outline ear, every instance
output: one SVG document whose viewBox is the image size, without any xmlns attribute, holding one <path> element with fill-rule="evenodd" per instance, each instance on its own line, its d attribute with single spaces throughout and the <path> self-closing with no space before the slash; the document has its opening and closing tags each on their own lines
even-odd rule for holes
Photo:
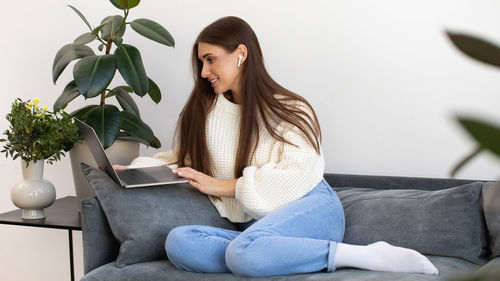
<svg viewBox="0 0 500 281">
<path fill-rule="evenodd" d="M 243 44 L 239 44 L 236 50 L 235 51 L 237 52 L 237 56 L 241 55 L 239 54 L 243 55 L 241 62 L 243 63 L 246 60 L 248 53 L 247 47 Z"/>
</svg>

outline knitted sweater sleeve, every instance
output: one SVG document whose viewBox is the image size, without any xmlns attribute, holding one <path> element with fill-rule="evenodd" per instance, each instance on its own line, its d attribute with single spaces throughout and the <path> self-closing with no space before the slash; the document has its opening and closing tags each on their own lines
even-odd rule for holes
<svg viewBox="0 0 500 281">
<path fill-rule="evenodd" d="M 284 132 L 283 137 L 288 141 L 298 146 L 296 147 L 286 143 L 281 143 L 281 147 L 277 153 L 281 152 L 279 161 L 265 164 L 259 167 L 253 166 L 246 167 L 243 171 L 243 175 L 237 181 L 235 191 L 235 197 L 241 204 L 245 212 L 254 218 L 259 219 L 292 202 L 302 197 L 312 190 L 323 179 L 324 165 L 324 159 L 322 153 L 318 154 L 314 148 L 302 132 L 296 127 Z"/>
</svg>

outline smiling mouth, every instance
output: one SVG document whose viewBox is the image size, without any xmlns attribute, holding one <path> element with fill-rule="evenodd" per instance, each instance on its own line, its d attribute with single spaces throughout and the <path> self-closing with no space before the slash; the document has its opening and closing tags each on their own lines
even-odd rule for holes
<svg viewBox="0 0 500 281">
<path fill-rule="evenodd" d="M 213 85 L 217 80 L 218 82 L 218 78 L 215 79 L 211 80 L 210 81 L 211 85 Z"/>
</svg>

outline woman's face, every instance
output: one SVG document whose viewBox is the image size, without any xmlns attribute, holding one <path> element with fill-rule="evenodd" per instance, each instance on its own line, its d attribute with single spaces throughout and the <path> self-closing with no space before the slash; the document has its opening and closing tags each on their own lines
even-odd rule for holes
<svg viewBox="0 0 500 281">
<path fill-rule="evenodd" d="M 240 68 L 238 68 L 238 57 L 241 53 L 238 48 L 233 53 L 228 53 L 226 50 L 219 46 L 201 42 L 198 45 L 198 59 L 202 61 L 203 67 L 202 65 L 201 76 L 209 81 L 210 85 L 214 88 L 214 92 L 219 94 L 230 90 L 234 93 L 238 94 L 241 92 L 240 73 Z"/>
</svg>

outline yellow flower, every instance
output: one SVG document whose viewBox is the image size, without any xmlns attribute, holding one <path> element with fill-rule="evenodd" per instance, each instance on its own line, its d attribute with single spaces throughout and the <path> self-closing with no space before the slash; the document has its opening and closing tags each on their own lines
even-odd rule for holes
<svg viewBox="0 0 500 281">
<path fill-rule="evenodd" d="M 39 108 L 39 104 L 36 104 L 35 107 L 37 110 Z"/>
<path fill-rule="evenodd" d="M 26 109 L 31 110 L 32 107 L 30 106 L 26 106 Z"/>
<path fill-rule="evenodd" d="M 49 110 L 48 109 L 48 108 L 45 104 L 45 107 L 44 105 L 42 109 L 45 111 Z"/>
<path fill-rule="evenodd" d="M 29 106 L 31 108 L 33 105 L 32 101 L 31 103 L 30 101 L 28 104 L 28 108 Z"/>
<path fill-rule="evenodd" d="M 40 103 L 39 102 L 39 100 L 40 99 L 36 98 L 32 101 L 36 104 Z"/>
<path fill-rule="evenodd" d="M 42 114 L 38 113 L 35 115 L 38 117 L 42 117 Z"/>
</svg>

